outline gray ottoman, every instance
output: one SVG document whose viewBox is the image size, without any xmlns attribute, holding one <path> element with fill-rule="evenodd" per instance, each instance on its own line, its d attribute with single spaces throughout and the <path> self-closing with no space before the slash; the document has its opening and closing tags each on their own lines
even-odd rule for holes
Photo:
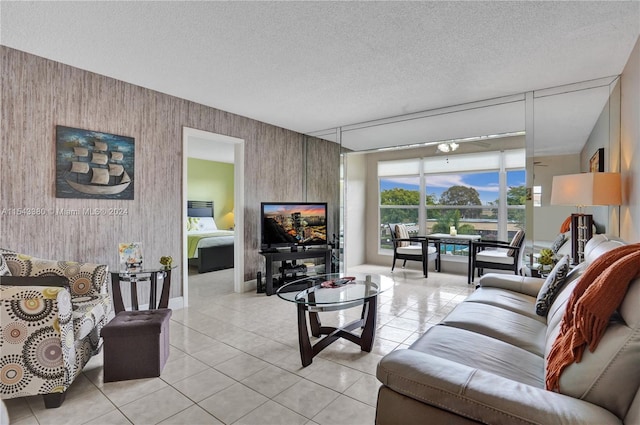
<svg viewBox="0 0 640 425">
<path fill-rule="evenodd" d="M 173 311 L 169 309 L 156 309 L 158 310 L 135 311 L 122 311 L 102 329 L 101 335 L 104 342 L 104 382 L 127 380 L 160 376 L 163 368 L 169 356 L 169 320 Z"/>
</svg>

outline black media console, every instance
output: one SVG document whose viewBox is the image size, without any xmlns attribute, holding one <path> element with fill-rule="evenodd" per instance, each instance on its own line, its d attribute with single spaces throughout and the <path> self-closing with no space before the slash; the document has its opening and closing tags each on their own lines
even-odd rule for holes
<svg viewBox="0 0 640 425">
<path fill-rule="evenodd" d="M 281 284 L 296 279 L 301 279 L 305 277 L 306 267 L 296 264 L 296 260 L 316 258 L 324 258 L 324 264 L 327 269 L 326 273 L 331 273 L 332 248 L 309 248 L 304 250 L 294 251 L 281 251 L 269 250 L 261 251 L 260 254 L 265 257 L 265 291 L 267 295 L 273 295 L 275 292 L 273 265 L 274 262 L 282 262 L 278 270 L 281 276 L 277 283 Z M 261 282 L 259 278 L 258 285 L 258 291 L 260 291 Z"/>
</svg>

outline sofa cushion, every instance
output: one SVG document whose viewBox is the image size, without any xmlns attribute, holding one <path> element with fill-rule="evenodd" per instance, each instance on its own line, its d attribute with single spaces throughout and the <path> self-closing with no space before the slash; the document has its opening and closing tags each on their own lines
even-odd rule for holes
<svg viewBox="0 0 640 425">
<path fill-rule="evenodd" d="M 503 249 L 502 247 L 497 249 L 488 249 L 480 251 L 476 254 L 476 261 L 481 262 L 488 262 L 502 264 L 510 265 L 514 264 L 515 258 L 507 253 L 512 250 Z"/>
<path fill-rule="evenodd" d="M 544 322 L 544 320 L 534 313 L 532 306 L 535 301 L 535 297 L 525 294 L 513 291 L 505 291 L 504 288 L 483 287 L 470 294 L 465 300 L 465 302 L 475 302 L 495 306 Z M 484 277 L 489 275 L 484 275 Z"/>
<path fill-rule="evenodd" d="M 463 329 L 449 327 L 442 325 L 436 325 L 428 330 L 425 335 L 412 344 L 409 349 L 440 357 L 475 368 L 490 372 L 500 376 L 540 388 L 544 388 L 543 371 L 544 361 L 542 357 L 520 348 L 491 337 Z"/>
<path fill-rule="evenodd" d="M 536 313 L 541 316 L 546 316 L 549 308 L 565 284 L 569 269 L 569 259 L 565 256 L 556 264 L 546 279 L 544 284 L 539 293 L 536 300 Z"/>
<path fill-rule="evenodd" d="M 99 294 L 101 295 L 81 296 L 72 296 L 73 314 L 72 314 L 74 329 L 75 340 L 82 340 L 94 330 L 101 321 L 106 321 L 106 317 L 110 309 L 110 296 L 107 294 Z"/>
<path fill-rule="evenodd" d="M 409 234 L 407 229 L 405 225 L 401 224 L 396 224 L 395 227 L 395 234 L 397 239 L 409 239 Z M 407 247 L 411 244 L 410 243 L 409 241 L 399 241 L 397 244 L 398 247 Z"/>
<path fill-rule="evenodd" d="M 411 245 L 409 246 L 397 248 L 396 252 L 400 254 L 411 255 L 421 256 L 422 254 L 422 246 L 420 245 Z M 431 255 L 436 253 L 436 248 L 432 246 L 427 247 L 427 255 Z"/>
<path fill-rule="evenodd" d="M 480 303 L 470 303 L 462 302 L 442 320 L 440 324 L 467 330 L 494 338 L 516 346 L 540 356 L 544 353 L 545 345 L 546 325 L 543 321 L 502 308 Z"/>
</svg>

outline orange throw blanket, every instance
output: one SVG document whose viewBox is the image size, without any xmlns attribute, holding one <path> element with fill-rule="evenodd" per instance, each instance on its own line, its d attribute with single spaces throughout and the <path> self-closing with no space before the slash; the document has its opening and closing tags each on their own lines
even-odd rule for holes
<svg viewBox="0 0 640 425">
<path fill-rule="evenodd" d="M 579 363 L 585 348 L 589 347 L 590 351 L 594 351 L 606 329 L 611 316 L 619 306 L 625 296 L 629 283 L 635 278 L 640 276 L 640 244 L 633 244 L 624 246 L 607 252 L 594 261 L 587 269 L 576 286 L 569 300 L 560 328 L 560 332 L 553 344 L 548 357 L 546 383 L 546 389 L 551 390 L 559 390 L 560 375 L 567 366 L 574 362 Z"/>
</svg>

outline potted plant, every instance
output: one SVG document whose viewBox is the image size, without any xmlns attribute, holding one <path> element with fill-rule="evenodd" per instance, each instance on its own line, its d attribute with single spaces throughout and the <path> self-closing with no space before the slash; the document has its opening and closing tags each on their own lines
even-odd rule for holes
<svg viewBox="0 0 640 425">
<path fill-rule="evenodd" d="M 173 264 L 173 260 L 171 256 L 162 256 L 160 259 L 160 264 L 161 264 L 165 267 L 163 268 L 168 270 L 171 269 Z"/>
<path fill-rule="evenodd" d="M 542 273 L 548 273 L 553 267 L 555 263 L 555 255 L 551 249 L 542 249 L 539 254 L 538 264 L 539 262 L 539 271 Z"/>
</svg>

